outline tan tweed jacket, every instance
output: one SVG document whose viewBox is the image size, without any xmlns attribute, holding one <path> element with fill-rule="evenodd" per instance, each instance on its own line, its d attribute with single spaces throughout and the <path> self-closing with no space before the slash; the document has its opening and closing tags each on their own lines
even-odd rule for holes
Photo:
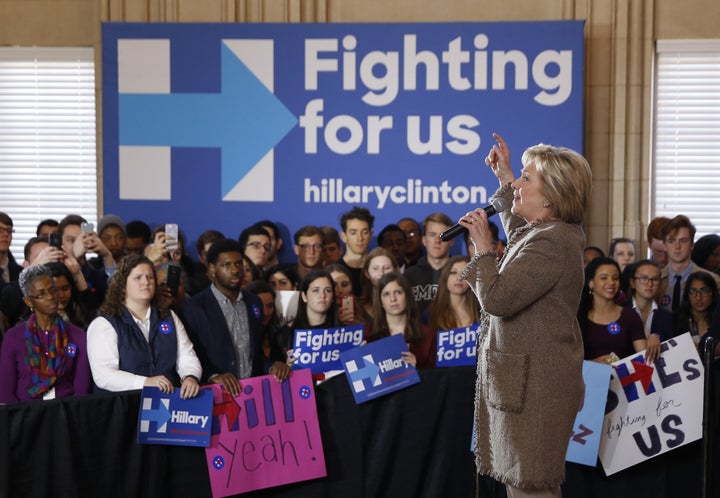
<svg viewBox="0 0 720 498">
<path fill-rule="evenodd" d="M 508 211 L 501 214 L 505 231 L 509 235 L 508 246 L 499 265 L 493 255 L 475 255 L 464 274 L 485 313 L 484 330 L 479 339 L 475 411 L 476 464 L 478 472 L 489 475 L 504 483 L 523 488 L 547 488 L 559 485 L 563 481 L 565 455 L 576 414 L 581 404 L 584 388 L 582 377 L 583 344 L 576 316 L 583 285 L 583 267 L 582 256 L 585 239 L 582 228 L 578 225 L 555 221 L 528 224 Z M 511 196 L 511 191 L 502 188 L 496 195 Z"/>
</svg>

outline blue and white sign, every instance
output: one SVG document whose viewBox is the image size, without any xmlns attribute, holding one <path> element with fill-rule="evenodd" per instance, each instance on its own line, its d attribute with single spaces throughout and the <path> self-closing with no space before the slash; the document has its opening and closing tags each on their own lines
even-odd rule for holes
<svg viewBox="0 0 720 498">
<path fill-rule="evenodd" d="M 157 24 L 103 23 L 103 211 L 119 214 L 124 220 L 143 219 L 154 225 L 175 221 L 193 240 L 203 229 L 216 228 L 233 237 L 256 220 L 269 219 L 280 222 L 287 238 L 298 228 L 309 223 L 338 226 L 339 215 L 355 205 L 367 206 L 376 216 L 377 229 L 404 216 L 419 218 L 440 210 L 457 219 L 471 207 L 485 204 L 498 183 L 482 162 L 496 131 L 504 136 L 512 149 L 517 170 L 522 150 L 541 141 L 583 151 L 583 21 L 554 21 L 550 22 L 399 24 Z"/>
<path fill-rule="evenodd" d="M 420 378 L 415 367 L 406 362 L 402 358 L 402 352 L 408 350 L 403 335 L 392 335 L 392 336 L 375 341 L 363 346 L 346 351 L 341 354 L 341 359 L 357 404 L 359 404 L 407 387 L 420 382 Z"/>
<path fill-rule="evenodd" d="M 437 332 L 437 338 L 436 367 L 472 366 L 476 365 L 477 359 L 476 354 L 477 342 L 477 338 L 480 328 L 480 324 L 474 324 L 470 326 L 448 330 L 442 330 Z"/>
<path fill-rule="evenodd" d="M 689 332 L 661 343 L 661 357 L 652 364 L 645 364 L 644 351 L 624 358 L 612 364 L 612 372 L 600 442 L 599 457 L 606 474 L 611 475 L 636 464 L 695 441 L 702 437 L 704 369 Z"/>
<path fill-rule="evenodd" d="M 212 423 L 213 401 L 213 392 L 208 389 L 201 389 L 197 397 L 183 400 L 180 396 L 180 389 L 176 389 L 173 393 L 168 394 L 161 392 L 157 387 L 143 387 L 138 424 L 138 444 L 155 444 L 208 447 L 210 443 L 210 435 Z"/>
<path fill-rule="evenodd" d="M 610 365 L 584 360 L 582 372 L 585 388 L 583 404 L 576 417 L 565 460 L 594 467 L 597 463 L 599 446 L 603 427 L 605 408 L 612 369 Z"/>
<path fill-rule="evenodd" d="M 293 369 L 309 368 L 313 374 L 317 374 L 343 369 L 340 359 L 341 352 L 359 346 L 363 340 L 363 324 L 337 328 L 325 329 L 295 329 L 294 335 L 293 349 L 288 353 L 297 359 L 293 364 Z"/>
</svg>

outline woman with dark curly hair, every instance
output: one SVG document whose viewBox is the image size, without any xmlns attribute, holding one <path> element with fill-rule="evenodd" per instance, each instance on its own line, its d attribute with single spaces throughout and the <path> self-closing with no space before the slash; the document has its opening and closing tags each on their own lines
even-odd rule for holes
<svg viewBox="0 0 720 498">
<path fill-rule="evenodd" d="M 582 334 L 586 360 L 609 364 L 646 349 L 647 342 L 641 317 L 629 307 L 624 307 L 617 304 L 617 296 L 620 291 L 620 266 L 614 259 L 606 257 L 593 259 L 585 268 L 585 282 L 577 316 Z M 652 351 L 653 357 L 648 359 L 653 362 L 660 349 L 658 348 Z"/>
<path fill-rule="evenodd" d="M 98 388 L 111 391 L 140 389 L 145 386 L 154 386 L 166 393 L 171 393 L 176 385 L 181 387 L 181 398 L 195 397 L 199 392 L 199 381 L 202 371 L 199 361 L 182 323 L 175 314 L 164 306 L 156 294 L 156 279 L 154 266 L 146 256 L 132 255 L 122 259 L 110 280 L 105 300 L 98 312 L 99 316 L 88 327 L 88 353 L 94 381 Z"/>
<path fill-rule="evenodd" d="M 291 291 L 297 289 L 299 282 L 299 278 L 293 265 L 287 264 L 278 264 L 270 267 L 265 276 L 265 281 L 271 284 L 275 291 L 286 290 Z"/>
</svg>

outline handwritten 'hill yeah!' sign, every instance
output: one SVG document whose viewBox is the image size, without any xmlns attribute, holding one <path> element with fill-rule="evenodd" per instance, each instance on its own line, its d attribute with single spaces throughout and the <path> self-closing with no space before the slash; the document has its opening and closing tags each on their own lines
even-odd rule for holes
<svg viewBox="0 0 720 498">
<path fill-rule="evenodd" d="M 583 121 L 583 21 L 550 22 L 377 24 L 156 24 L 104 23 L 102 28 L 103 128 L 103 209 L 127 220 L 143 219 L 154 225 L 173 221 L 193 239 L 210 226 L 235 237 L 242 228 L 259 219 L 279 220 L 291 233 L 307 223 L 338 226 L 339 214 L 356 205 L 368 207 L 375 215 L 378 228 L 407 215 L 420 219 L 432 212 L 443 211 L 455 219 L 472 207 L 484 205 L 498 183 L 482 162 L 498 131 L 512 147 L 517 170 L 522 149 L 540 142 L 566 146 L 582 151 Z"/>
<path fill-rule="evenodd" d="M 210 445 L 205 451 L 213 498 L 245 493 L 254 490 L 326 476 L 325 462 L 319 427 L 313 380 L 309 369 L 291 371 L 290 377 L 281 383 L 269 375 L 240 380 L 242 392 L 234 398 L 218 385 L 212 386 L 215 399 L 212 415 L 212 435 Z"/>
</svg>

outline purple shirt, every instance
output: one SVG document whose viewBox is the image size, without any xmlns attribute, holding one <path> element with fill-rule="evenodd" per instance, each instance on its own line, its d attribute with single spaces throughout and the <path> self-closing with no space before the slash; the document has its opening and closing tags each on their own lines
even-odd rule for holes
<svg viewBox="0 0 720 498">
<path fill-rule="evenodd" d="M 26 323 L 22 322 L 7 331 L 0 345 L 0 403 L 12 403 L 42 398 L 31 398 L 27 390 L 32 385 L 30 369 L 25 363 L 27 349 L 25 335 Z M 84 330 L 65 321 L 65 329 L 68 335 L 68 343 L 75 346 L 76 353 L 75 357 L 67 357 L 68 364 L 65 374 L 55 382 L 55 397 L 62 397 L 87 394 L 90 388 L 90 369 L 87 355 L 86 334 Z"/>
<path fill-rule="evenodd" d="M 623 307 L 619 320 L 610 324 L 598 324 L 588 320 L 587 329 L 583 335 L 585 351 L 585 358 L 589 360 L 614 352 L 621 359 L 636 353 L 632 341 L 646 339 L 642 320 L 636 312 L 628 307 Z"/>
</svg>

